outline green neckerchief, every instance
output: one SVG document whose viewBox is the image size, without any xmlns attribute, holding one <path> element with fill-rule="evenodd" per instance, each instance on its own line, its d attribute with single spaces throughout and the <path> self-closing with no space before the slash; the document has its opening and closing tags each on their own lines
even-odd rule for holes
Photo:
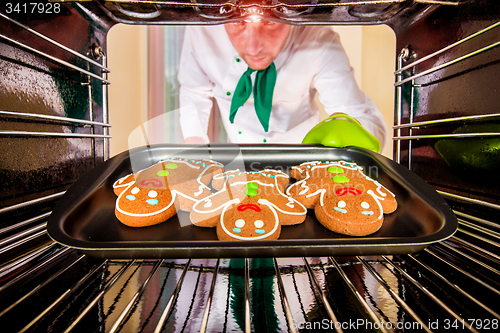
<svg viewBox="0 0 500 333">
<path fill-rule="evenodd" d="M 277 73 L 276 68 L 274 63 L 271 63 L 270 66 L 262 70 L 257 70 L 257 73 L 253 90 L 255 111 L 256 111 L 257 116 L 265 131 L 268 132 L 270 116 L 271 114 L 274 88 L 276 83 Z M 240 107 L 244 105 L 252 93 L 252 86 L 251 75 L 255 70 L 248 67 L 239 80 L 232 98 L 229 118 L 231 123 L 234 123 L 234 120 L 236 113 Z"/>
</svg>

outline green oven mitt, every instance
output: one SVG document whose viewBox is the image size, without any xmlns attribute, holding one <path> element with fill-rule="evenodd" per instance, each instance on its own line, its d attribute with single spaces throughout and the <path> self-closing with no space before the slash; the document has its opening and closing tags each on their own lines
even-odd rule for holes
<svg viewBox="0 0 500 333">
<path fill-rule="evenodd" d="M 380 151 L 381 145 L 378 139 L 376 138 L 364 128 L 361 125 L 358 121 L 346 114 L 335 114 L 320 122 L 307 133 L 302 142 L 304 144 L 320 144 L 324 146 L 336 147 L 340 148 L 345 147 L 358 147 L 368 149 L 378 153 Z"/>
</svg>

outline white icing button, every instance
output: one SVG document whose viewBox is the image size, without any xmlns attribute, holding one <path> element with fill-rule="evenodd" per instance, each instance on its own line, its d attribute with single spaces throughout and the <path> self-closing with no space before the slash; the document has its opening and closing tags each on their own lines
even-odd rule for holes
<svg viewBox="0 0 500 333">
<path fill-rule="evenodd" d="M 362 208 L 366 209 L 370 208 L 370 207 L 369 203 L 365 202 L 362 202 L 361 205 Z"/>
<path fill-rule="evenodd" d="M 235 226 L 239 228 L 241 228 L 245 226 L 245 221 L 243 219 L 239 219 L 235 221 Z"/>
<path fill-rule="evenodd" d="M 139 193 L 140 189 L 138 187 L 134 187 L 131 191 L 131 193 L 135 195 L 135 194 Z"/>
<path fill-rule="evenodd" d="M 339 201 L 337 205 L 339 208 L 345 208 L 346 206 L 346 202 L 344 201 Z"/>
<path fill-rule="evenodd" d="M 264 226 L 264 222 L 261 220 L 256 220 L 254 223 L 255 227 L 260 229 L 261 228 Z"/>
<path fill-rule="evenodd" d="M 153 198 L 157 197 L 158 193 L 156 191 L 152 190 L 148 192 L 148 196 L 152 198 Z"/>
</svg>

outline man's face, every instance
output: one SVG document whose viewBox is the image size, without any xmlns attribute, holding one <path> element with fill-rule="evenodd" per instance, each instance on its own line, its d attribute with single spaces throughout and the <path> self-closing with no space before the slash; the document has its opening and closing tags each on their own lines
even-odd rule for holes
<svg viewBox="0 0 500 333">
<path fill-rule="evenodd" d="M 281 51 L 288 38 L 291 26 L 284 24 L 270 22 L 263 20 L 249 22 L 243 21 L 242 22 L 225 24 L 225 28 L 230 39 L 233 45 L 243 60 L 247 63 L 250 68 L 257 70 L 261 70 L 266 68 L 271 64 Z"/>
</svg>

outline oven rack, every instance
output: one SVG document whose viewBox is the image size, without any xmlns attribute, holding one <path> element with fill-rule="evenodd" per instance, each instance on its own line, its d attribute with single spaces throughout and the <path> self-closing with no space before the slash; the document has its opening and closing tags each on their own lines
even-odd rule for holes
<svg viewBox="0 0 500 333">
<path fill-rule="evenodd" d="M 462 215 L 458 232 L 447 241 L 432 245 L 417 253 L 399 256 L 245 259 L 105 260 L 92 258 L 50 241 L 45 233 L 46 214 L 38 218 L 44 221 L 13 237 L 10 230 L 1 229 L 0 298 L 0 324 L 4 325 L 22 309 L 22 320 L 16 321 L 17 331 L 72 332 L 86 331 L 127 332 L 226 332 L 230 331 L 255 332 L 263 324 L 283 332 L 314 331 L 306 328 L 327 328 L 332 331 L 378 331 L 387 332 L 416 331 L 434 332 L 443 330 L 448 325 L 459 325 L 461 331 L 480 332 L 480 325 L 498 325 L 500 318 L 498 311 L 500 266 L 498 226 L 479 224 Z"/>
<path fill-rule="evenodd" d="M 396 106 L 396 112 L 397 124 L 392 128 L 397 131 L 393 138 L 396 143 L 396 154 L 395 159 L 399 164 L 401 161 L 401 146 L 400 141 L 405 140 L 433 139 L 438 138 L 460 138 L 483 137 L 496 137 L 500 136 L 500 132 L 488 133 L 445 134 L 425 135 L 412 135 L 412 129 L 416 129 L 429 126 L 446 125 L 452 123 L 459 123 L 471 121 L 486 121 L 491 119 L 500 118 L 500 113 L 476 115 L 471 115 L 459 117 L 442 118 L 426 121 L 419 121 L 415 122 L 413 118 L 415 108 L 413 94 L 414 89 L 423 85 L 416 84 L 415 79 L 428 75 L 453 65 L 456 65 L 468 59 L 500 46 L 500 41 L 494 42 L 486 46 L 468 53 L 455 59 L 450 60 L 415 74 L 416 66 L 440 55 L 469 41 L 495 29 L 499 30 L 500 22 L 496 22 L 479 31 L 457 41 L 431 54 L 422 57 L 406 65 L 402 65 L 412 57 L 410 47 L 403 48 L 399 54 L 397 60 L 397 69 L 394 73 L 396 80 L 395 84 L 397 105 Z M 409 112 L 409 123 L 402 124 L 403 113 L 402 96 L 402 86 L 406 83 L 411 83 L 411 87 L 412 97 L 410 101 Z M 401 130 L 406 128 L 409 129 L 409 135 L 405 136 L 401 135 Z M 403 79 L 403 72 L 410 71 L 410 75 Z M 408 162 L 408 166 L 411 170 L 411 158 Z M 411 156 L 411 142 L 408 155 Z M 434 82 L 428 82 L 427 86 Z"/>
<path fill-rule="evenodd" d="M 414 154 L 415 147 L 426 145 L 434 150 L 436 143 L 442 140 L 462 140 L 466 142 L 470 140 L 482 140 L 494 142 L 500 138 L 500 132 L 497 128 L 492 131 L 487 131 L 488 126 L 481 127 L 478 125 L 497 124 L 500 120 L 500 113 L 495 113 L 495 108 L 491 109 L 490 113 L 485 113 L 483 109 L 472 112 L 468 110 L 423 110 L 418 107 L 418 94 L 425 89 L 454 78 L 461 75 L 466 75 L 469 70 L 468 64 L 477 61 L 472 65 L 479 69 L 498 58 L 500 22 L 492 22 L 476 32 L 449 43 L 450 44 L 428 54 L 420 53 L 412 50 L 412 45 L 403 46 L 397 58 L 397 68 L 395 72 L 396 116 L 396 124 L 392 127 L 394 132 L 394 159 L 399 163 L 418 173 L 424 164 L 418 154 Z M 421 175 L 435 187 L 442 196 L 455 206 L 472 205 L 489 209 L 493 211 L 493 217 L 500 209 L 500 205 L 496 199 L 483 193 L 493 190 L 478 189 L 476 194 L 463 190 L 464 185 L 458 185 L 462 190 L 456 190 L 452 184 L 446 184 L 446 181 L 432 181 Z M 459 129 L 469 125 L 473 126 L 477 125 L 479 130 L 473 131 L 460 131 Z M 448 161 L 444 161 L 451 167 L 455 166 Z M 421 112 L 420 119 L 416 120 L 417 114 Z M 461 211 L 457 209 L 453 212 L 457 215 Z M 474 60 L 482 56 L 484 60 Z M 444 95 L 448 92 L 444 90 L 440 93 Z M 444 70 L 451 70 L 447 74 Z M 406 93 L 406 99 L 402 96 Z"/>
<path fill-rule="evenodd" d="M 0 38 L 21 48 L 28 51 L 55 62 L 70 69 L 74 70 L 93 78 L 101 81 L 106 84 L 110 83 L 107 79 L 102 76 L 100 76 L 85 69 L 74 65 L 68 62 L 53 56 L 45 52 L 36 49 L 24 43 L 18 41 L 3 34 L 0 34 Z M 42 39 L 63 50 L 83 60 L 89 64 L 99 67 L 103 73 L 109 73 L 110 71 L 105 64 L 101 64 L 88 57 L 77 52 L 65 46 L 37 31 L 19 22 L 0 12 L 0 17 L 12 23 L 37 37 Z M 97 52 L 101 55 L 102 49 L 98 49 Z M 85 82 L 81 83 L 85 85 Z"/>
<path fill-rule="evenodd" d="M 74 83 L 88 87 L 88 110 L 89 120 L 73 118 L 72 117 L 33 113 L 14 110 L 0 110 L 0 116 L 18 122 L 38 122 L 44 124 L 63 125 L 62 129 L 59 125 L 51 131 L 41 131 L 19 130 L 17 126 L 14 130 L 0 130 L 0 137 L 38 138 L 36 137 L 50 138 L 103 139 L 103 156 L 109 158 L 109 144 L 106 139 L 112 138 L 109 134 L 109 124 L 107 96 L 107 87 L 110 82 L 108 78 L 109 69 L 107 65 L 107 58 L 102 48 L 95 43 L 88 52 L 95 60 L 68 47 L 1 12 L 0 19 L 29 33 L 36 39 L 42 40 L 59 49 L 83 61 L 83 64 L 76 65 L 72 63 L 35 48 L 3 33 L 0 33 L 0 41 L 36 56 L 43 60 L 46 60 L 64 68 L 81 74 L 82 81 Z M 94 116 L 94 109 L 93 93 L 94 87 L 92 79 L 96 80 L 102 84 L 102 109 L 103 121 L 95 121 Z M 97 68 L 98 73 L 92 72 L 91 67 Z M 82 128 L 83 132 L 75 131 L 75 128 Z M 101 62 L 95 61 L 100 59 Z M 93 145 L 95 150 L 95 142 Z"/>
<path fill-rule="evenodd" d="M 91 64 L 100 68 L 104 72 L 110 72 L 109 68 L 100 63 L 69 48 L 39 32 L 19 22 L 0 12 L 0 17 L 8 21 L 38 37 L 74 55 Z M 38 53 L 46 57 L 51 57 L 43 52 Z M 20 42 L 22 48 L 26 48 L 28 47 Z M 99 77 L 94 77 L 99 80 L 103 80 L 103 78 Z M 92 73 L 85 73 L 89 75 L 95 75 Z"/>
</svg>

